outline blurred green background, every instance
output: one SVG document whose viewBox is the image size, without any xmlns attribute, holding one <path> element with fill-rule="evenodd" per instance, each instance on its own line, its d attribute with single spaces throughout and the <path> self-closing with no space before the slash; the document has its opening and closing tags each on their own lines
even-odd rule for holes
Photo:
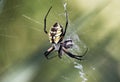
<svg viewBox="0 0 120 82">
<path fill-rule="evenodd" d="M 120 6 L 120 0 L 0 0 L 0 82 L 120 82 L 120 43 L 120 10 L 119 12 Z M 59 59 L 58 57 L 48 60 L 45 58 L 43 53 L 49 48 L 51 44 L 49 44 L 48 36 L 43 32 L 43 20 L 46 13 L 52 4 L 53 7 L 48 17 L 47 21 L 47 25 L 48 29 L 58 20 L 63 26 L 65 25 L 64 6 L 63 8 L 64 3 L 67 3 L 67 9 L 69 16 L 69 23 L 70 23 L 68 28 L 73 29 L 76 33 L 80 39 L 89 49 L 84 61 L 71 60 L 69 57 L 63 57 L 63 59 Z M 54 51 L 52 55 L 57 55 Z M 76 65 L 79 66 L 78 68 L 75 67 Z M 80 76 L 83 74 L 84 77 Z M 79 69 L 80 66 L 83 67 Z"/>
</svg>

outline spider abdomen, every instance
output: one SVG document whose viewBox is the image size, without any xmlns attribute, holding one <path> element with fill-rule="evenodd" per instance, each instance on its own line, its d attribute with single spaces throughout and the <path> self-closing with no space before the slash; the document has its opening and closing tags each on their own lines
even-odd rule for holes
<svg viewBox="0 0 120 82">
<path fill-rule="evenodd" d="M 49 32 L 49 37 L 50 43 L 56 43 L 57 44 L 61 39 L 61 35 L 63 34 L 63 30 L 62 26 L 58 23 L 55 23 L 52 27 Z"/>
</svg>

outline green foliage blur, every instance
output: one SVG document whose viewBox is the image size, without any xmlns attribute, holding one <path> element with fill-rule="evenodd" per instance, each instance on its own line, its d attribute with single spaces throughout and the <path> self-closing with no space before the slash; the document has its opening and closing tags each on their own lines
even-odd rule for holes
<svg viewBox="0 0 120 82">
<path fill-rule="evenodd" d="M 119 0 L 113 0 L 115 1 L 109 0 L 0 0 L 0 82 L 120 82 L 120 44 L 119 46 L 120 39 L 120 26 L 119 22 L 120 22 Z M 44 21 L 44 17 L 50 6 L 52 5 L 53 7 L 47 19 L 47 30 L 49 30 L 52 25 L 57 21 L 61 23 L 64 27 L 65 24 L 64 7 L 63 8 L 64 3 L 67 3 L 67 9 L 69 17 L 69 28 L 74 29 L 79 37 L 85 44 L 89 49 L 88 54 L 83 58 L 86 60 L 82 61 L 72 60 L 67 57 L 63 57 L 63 60 L 56 57 L 50 60 L 48 60 L 45 58 L 43 53 L 52 45 L 49 43 L 48 36 L 44 33 L 43 29 Z M 85 77 L 87 78 L 87 81 L 83 81 L 79 74 L 78 70 L 74 68 L 74 63 L 75 61 L 83 65 L 83 69 L 85 73 Z M 57 55 L 57 53 L 53 51 L 52 55 Z"/>
</svg>

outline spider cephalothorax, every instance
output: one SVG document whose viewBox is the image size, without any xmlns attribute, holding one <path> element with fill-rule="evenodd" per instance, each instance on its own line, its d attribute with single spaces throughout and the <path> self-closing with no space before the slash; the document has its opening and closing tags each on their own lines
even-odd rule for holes
<svg viewBox="0 0 120 82">
<path fill-rule="evenodd" d="M 76 59 L 81 60 L 82 58 L 86 53 L 88 49 L 87 49 L 83 55 L 82 56 L 74 55 L 70 52 L 67 50 L 73 46 L 73 43 L 71 39 L 65 40 L 63 42 L 64 36 L 65 36 L 68 24 L 68 19 L 67 12 L 65 9 L 66 22 L 64 31 L 63 28 L 60 24 L 56 22 L 51 28 L 49 32 L 50 33 L 47 32 L 46 27 L 46 20 L 49 13 L 52 7 L 53 6 L 51 6 L 46 15 L 44 19 L 44 31 L 47 35 L 48 34 L 49 38 L 49 40 L 52 45 L 44 54 L 47 59 L 48 59 L 48 55 L 54 50 L 58 51 L 58 55 L 60 59 L 61 57 L 63 52 L 64 52 L 69 56 Z"/>
</svg>

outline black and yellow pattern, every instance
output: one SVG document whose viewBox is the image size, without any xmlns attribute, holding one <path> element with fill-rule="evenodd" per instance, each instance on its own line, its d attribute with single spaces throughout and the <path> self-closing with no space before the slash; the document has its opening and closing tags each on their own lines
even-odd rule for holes
<svg viewBox="0 0 120 82">
<path fill-rule="evenodd" d="M 61 36 L 63 33 L 63 29 L 61 25 L 59 23 L 55 23 L 51 29 L 50 30 L 48 35 L 49 35 L 50 44 L 51 43 L 55 43 L 56 44 L 60 41 L 62 37 Z"/>
</svg>

